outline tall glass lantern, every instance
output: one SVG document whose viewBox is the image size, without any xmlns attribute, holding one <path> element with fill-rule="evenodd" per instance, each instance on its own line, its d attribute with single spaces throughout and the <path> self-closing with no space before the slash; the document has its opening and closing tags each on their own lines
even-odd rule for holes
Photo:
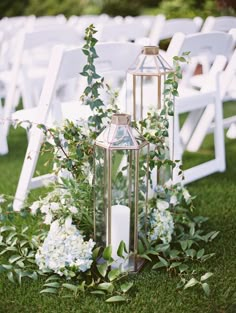
<svg viewBox="0 0 236 313">
<path fill-rule="evenodd" d="M 159 52 L 159 46 L 145 46 L 133 65 L 128 69 L 127 82 L 130 86 L 127 86 L 127 90 L 132 90 L 132 116 L 134 120 L 142 120 L 145 116 L 146 111 L 151 107 L 155 109 L 159 109 L 163 107 L 163 93 L 164 83 L 166 79 L 168 73 L 173 72 L 173 69 L 161 55 Z M 127 104 L 127 113 L 131 111 Z"/>
<path fill-rule="evenodd" d="M 129 68 L 127 76 L 127 96 L 126 111 L 132 115 L 133 120 L 137 121 L 142 120 L 146 117 L 148 111 L 153 110 L 159 114 L 164 105 L 165 100 L 164 85 L 165 82 L 169 73 L 173 73 L 173 69 L 161 55 L 158 46 L 145 46 L 133 65 Z M 157 185 L 162 185 L 172 177 L 171 168 L 167 170 L 162 168 L 158 169 L 154 168 L 151 175 L 152 179 L 153 191 Z M 168 120 L 169 128 L 168 132 L 169 136 L 166 140 L 166 146 L 167 148 L 164 154 L 166 159 L 173 159 L 173 117 L 169 116 Z M 154 194 L 150 191 L 150 195 Z"/>
<path fill-rule="evenodd" d="M 146 236 L 146 225 L 148 190 L 148 166 L 149 144 L 130 124 L 132 118 L 127 114 L 114 114 L 110 124 L 97 138 L 95 144 L 95 171 L 94 188 L 95 192 L 94 219 L 94 234 L 96 242 L 103 246 L 112 245 L 112 256 L 117 266 L 121 266 L 125 270 L 138 272 L 143 262 L 137 255 L 138 249 L 138 241 Z M 125 259 L 118 256 L 117 251 L 121 241 L 125 243 L 127 254 Z"/>
</svg>

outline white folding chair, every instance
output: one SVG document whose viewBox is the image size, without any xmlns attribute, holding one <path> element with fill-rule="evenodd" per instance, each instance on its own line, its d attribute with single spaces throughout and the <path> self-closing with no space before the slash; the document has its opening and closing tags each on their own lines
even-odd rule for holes
<svg viewBox="0 0 236 313">
<path fill-rule="evenodd" d="M 40 187 L 56 178 L 54 174 L 48 174 L 41 176 L 33 177 L 39 154 L 40 148 L 44 139 L 42 131 L 37 128 L 37 124 L 44 124 L 52 127 L 54 123 L 60 123 L 65 119 L 74 120 L 84 118 L 86 119 L 89 115 L 89 111 L 87 106 L 82 106 L 79 100 L 75 101 L 60 103 L 55 99 L 55 95 L 58 85 L 72 79 L 79 79 L 79 73 L 82 72 L 83 67 L 86 63 L 85 57 L 82 52 L 82 48 L 77 48 L 69 50 L 64 50 L 60 47 L 56 47 L 53 52 L 41 95 L 38 107 L 33 109 L 28 110 L 28 119 L 25 111 L 20 117 L 20 111 L 17 111 L 12 117 L 20 120 L 24 118 L 31 120 L 34 115 L 33 125 L 23 166 L 18 184 L 14 202 L 14 209 L 18 210 L 21 208 L 29 190 Z M 130 43 L 124 43 L 122 44 L 116 43 L 97 44 L 96 49 L 99 56 L 96 62 L 97 73 L 114 75 L 117 71 L 119 75 L 123 70 L 123 80 L 127 74 L 125 72 L 141 50 L 141 46 Z M 123 53 L 119 54 L 121 50 Z"/>
<path fill-rule="evenodd" d="M 201 31 L 202 32 L 207 33 L 205 32 L 218 31 L 227 32 L 231 30 L 229 29 L 236 28 L 236 17 L 234 16 L 222 16 L 216 17 L 212 16 L 208 16 L 203 24 Z"/>
<path fill-rule="evenodd" d="M 174 123 L 174 160 L 181 160 L 184 152 L 197 126 L 203 110 L 207 110 L 211 108 L 215 120 L 214 137 L 215 156 L 213 160 L 201 164 L 192 168 L 185 170 L 185 179 L 184 183 L 186 184 L 195 180 L 211 174 L 218 171 L 222 172 L 225 168 L 225 156 L 224 143 L 223 126 L 222 105 L 220 95 L 220 88 L 217 77 L 219 75 L 213 71 L 212 77 L 208 77 L 208 80 L 202 89 L 199 91 L 187 89 L 185 83 L 181 94 L 181 83 L 180 86 L 180 97 L 176 97 Z M 228 34 L 216 32 L 204 34 L 200 33 L 186 36 L 180 34 L 176 35 L 173 39 L 176 43 L 174 55 L 180 55 L 184 52 L 189 51 L 191 52 L 191 57 L 198 57 L 210 52 L 211 56 L 227 55 L 232 48 L 233 42 L 232 36 Z M 189 114 L 181 129 L 179 122 L 179 115 L 183 113 L 189 113 Z M 174 183 L 179 180 L 176 170 L 174 176 Z M 209 124 L 205 126 L 207 130 L 209 128 Z"/>
<path fill-rule="evenodd" d="M 147 36 L 147 30 L 144 24 L 139 21 L 134 19 L 126 21 L 125 20 L 120 23 L 114 21 L 114 18 L 111 22 L 103 23 L 103 25 L 99 25 L 98 30 L 98 34 L 97 32 L 96 36 L 100 42 L 115 41 L 131 41 L 133 42 L 137 40 Z"/>
<path fill-rule="evenodd" d="M 202 18 L 198 17 L 192 18 L 194 19 L 186 18 L 166 19 L 164 15 L 160 14 L 156 16 L 156 17 L 153 25 L 149 35 L 150 43 L 153 45 L 159 45 L 159 42 L 164 39 L 171 39 L 175 33 L 180 32 L 186 34 L 191 34 L 199 32 L 203 21 Z"/>
<path fill-rule="evenodd" d="M 0 135 L 0 154 L 6 154 L 8 151 L 5 144 L 10 124 L 11 115 L 15 108 L 16 103 L 15 99 L 18 85 L 19 85 L 20 75 L 22 79 L 20 84 L 24 107 L 31 107 L 35 105 L 33 101 L 33 95 L 38 94 L 39 95 L 46 72 L 47 65 L 50 54 L 50 49 L 56 44 L 71 45 L 69 46 L 75 45 L 80 43 L 80 37 L 76 31 L 66 28 L 57 30 L 56 28 L 52 30 L 48 30 L 28 32 L 23 31 L 18 34 L 16 41 L 16 49 L 17 53 L 14 56 L 10 79 L 5 101 L 4 110 L 4 124 L 3 131 Z M 46 48 L 46 52 L 43 67 L 36 64 L 33 69 L 34 62 L 31 58 L 34 50 L 37 57 L 40 55 L 36 52 L 38 48 L 42 49 Z M 25 57 L 25 53 L 28 52 L 26 59 Z M 31 83 L 33 79 L 34 84 Z M 2 149 L 4 145 L 5 149 Z"/>
<path fill-rule="evenodd" d="M 230 58 L 226 59 L 227 63 L 221 63 L 227 66 L 219 67 L 219 63 L 217 59 L 215 65 L 214 62 L 208 74 L 201 75 L 201 84 L 199 84 L 199 88 L 204 89 L 204 84 L 207 84 L 218 70 L 219 74 L 219 95 L 222 102 L 236 99 L 235 75 L 236 71 L 236 48 L 233 50 L 229 49 L 228 54 L 226 50 L 226 55 L 231 55 Z M 205 137 L 208 133 L 213 131 L 215 123 L 214 122 L 214 110 L 212 106 L 208 106 L 204 112 L 200 111 L 198 113 L 200 118 L 199 119 L 197 125 L 195 125 L 194 131 L 188 141 L 186 148 L 189 151 L 195 152 L 199 149 Z M 233 116 L 223 119 L 223 127 L 228 128 L 236 122 L 236 116 Z M 235 46 L 236 40 L 236 29 L 233 29 L 228 33 L 233 36 L 233 46 Z M 191 124 L 195 114 L 191 113 L 189 116 L 189 120 L 186 121 L 186 125 Z M 216 63 L 218 67 L 216 70 Z M 195 77 L 191 78 L 194 80 Z"/>
</svg>

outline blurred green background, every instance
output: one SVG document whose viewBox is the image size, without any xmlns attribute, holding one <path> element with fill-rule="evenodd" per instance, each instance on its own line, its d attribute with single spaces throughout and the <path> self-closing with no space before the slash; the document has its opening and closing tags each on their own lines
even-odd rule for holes
<svg viewBox="0 0 236 313">
<path fill-rule="evenodd" d="M 151 14 L 155 15 L 160 13 L 165 14 L 167 18 L 182 17 L 192 17 L 197 15 L 204 18 L 210 15 L 218 16 L 221 15 L 235 15 L 236 4 L 236 0 L 164 0 L 136 0 L 134 1 L 126 0 L 47 0 L 0 0 L 0 17 L 9 16 L 29 15 L 33 14 L 37 16 L 63 14 L 66 16 L 88 14 L 99 14 L 106 13 L 112 16 L 116 16 L 118 15 L 125 16 L 129 15 L 134 16 L 142 14 Z"/>
</svg>

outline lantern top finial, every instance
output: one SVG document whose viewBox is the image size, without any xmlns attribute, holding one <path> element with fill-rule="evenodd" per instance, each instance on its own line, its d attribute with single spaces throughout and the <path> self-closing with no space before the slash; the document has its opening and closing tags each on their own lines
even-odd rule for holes
<svg viewBox="0 0 236 313">
<path fill-rule="evenodd" d="M 159 47 L 157 46 L 144 46 L 142 53 L 145 55 L 158 55 L 159 53 Z"/>
<path fill-rule="evenodd" d="M 131 116 L 128 114 L 124 114 L 122 113 L 120 114 L 116 113 L 118 114 L 113 114 L 112 116 L 111 123 L 117 125 L 129 125 L 131 120 Z"/>
</svg>

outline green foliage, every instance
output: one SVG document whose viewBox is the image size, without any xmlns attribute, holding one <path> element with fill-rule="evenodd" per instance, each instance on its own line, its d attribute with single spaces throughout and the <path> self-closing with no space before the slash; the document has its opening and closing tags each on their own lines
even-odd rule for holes
<svg viewBox="0 0 236 313">
<path fill-rule="evenodd" d="M 217 1 L 207 0 L 200 1 L 196 0 L 191 0 L 187 1 L 181 0 L 166 0 L 161 2 L 157 13 L 160 13 L 165 15 L 168 19 L 173 18 L 192 18 L 196 16 L 200 16 L 204 18 L 205 18 L 210 15 L 216 16 L 218 15 L 222 15 L 222 13 L 220 9 L 217 5 Z"/>
<path fill-rule="evenodd" d="M 101 12 L 104 13 L 108 14 L 112 16 L 118 16 L 116 15 L 122 16 L 126 16 L 128 15 L 135 16 L 140 14 L 142 7 L 142 2 L 140 1 L 130 2 L 126 0 L 105 0 L 101 1 Z"/>
<path fill-rule="evenodd" d="M 19 16 L 24 15 L 25 7 L 27 7 L 29 4 L 29 0 L 24 0 L 20 1 L 14 0 L 10 1 L 6 0 L 1 0 L 0 3 L 0 18 L 7 17 L 15 16 Z"/>
<path fill-rule="evenodd" d="M 28 5 L 25 10 L 24 14 L 28 15 L 33 14 L 37 16 L 63 14 L 68 17 L 72 15 L 81 15 L 84 9 L 88 3 L 88 0 L 79 0 L 81 1 L 73 0 L 67 0 L 63 1 L 57 0 L 46 0 L 42 1 L 38 0 L 28 0 Z"/>
</svg>

